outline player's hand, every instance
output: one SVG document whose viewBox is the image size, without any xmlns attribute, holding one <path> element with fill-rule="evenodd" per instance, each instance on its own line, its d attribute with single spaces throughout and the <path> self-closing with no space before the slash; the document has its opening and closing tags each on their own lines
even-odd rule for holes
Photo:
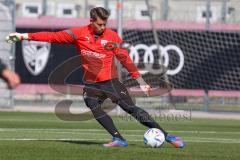
<svg viewBox="0 0 240 160">
<path fill-rule="evenodd" d="M 26 40 L 28 39 L 28 34 L 26 33 L 22 33 L 24 34 L 19 33 L 15 32 L 17 33 L 10 33 L 7 37 L 6 35 L 5 41 L 6 39 L 6 42 L 11 44 L 19 41 Z"/>
<path fill-rule="evenodd" d="M 136 79 L 139 84 L 139 85 L 141 89 L 147 97 L 148 95 L 149 97 L 149 93 L 151 89 L 151 88 L 144 80 L 142 77 L 139 77 Z"/>
<path fill-rule="evenodd" d="M 149 96 L 149 91 L 150 93 L 151 87 L 148 85 L 140 85 L 141 90 L 143 91 L 146 96 Z"/>
<path fill-rule="evenodd" d="M 8 69 L 4 69 L 2 72 L 2 76 L 3 78 L 6 82 L 7 83 L 9 88 L 14 88 L 18 85 L 20 84 L 20 77 L 14 72 Z"/>
</svg>

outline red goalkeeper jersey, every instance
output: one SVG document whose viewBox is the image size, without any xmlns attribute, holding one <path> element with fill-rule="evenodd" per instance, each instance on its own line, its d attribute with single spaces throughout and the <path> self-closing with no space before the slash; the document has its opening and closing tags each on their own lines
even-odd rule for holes
<svg viewBox="0 0 240 160">
<path fill-rule="evenodd" d="M 112 51 L 106 50 L 104 47 L 105 44 L 109 42 L 121 43 L 122 41 L 118 34 L 110 29 L 106 28 L 102 35 L 95 39 L 92 28 L 89 24 L 88 26 L 55 32 L 46 32 L 28 33 L 29 40 L 49 42 L 52 43 L 68 44 L 72 44 L 76 46 L 81 58 L 82 66 L 84 74 L 83 79 L 87 82 L 99 82 L 108 80 L 113 79 L 118 77 L 117 69 L 114 60 L 115 56 L 125 68 L 126 68 L 133 78 L 137 78 L 141 75 L 131 59 L 128 52 L 124 49 L 117 48 L 116 50 Z"/>
</svg>

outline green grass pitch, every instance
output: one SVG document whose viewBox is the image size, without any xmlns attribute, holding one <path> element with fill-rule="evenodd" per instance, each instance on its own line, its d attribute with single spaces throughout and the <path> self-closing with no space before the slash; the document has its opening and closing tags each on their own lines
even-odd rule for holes
<svg viewBox="0 0 240 160">
<path fill-rule="evenodd" d="M 143 134 L 148 129 L 132 119 L 124 119 L 121 117 L 114 117 L 115 123 L 119 130 L 128 141 L 130 146 L 123 148 L 113 148 L 109 149 L 101 147 L 101 144 L 110 140 L 110 135 L 94 120 L 78 122 L 64 121 L 58 119 L 54 114 L 46 113 L 3 112 L 0 112 L 0 160 L 76 160 L 156 160 L 162 159 L 179 160 L 217 160 L 222 159 L 240 160 L 240 155 L 239 151 L 240 145 L 240 121 L 236 120 L 221 120 L 199 119 L 187 119 L 175 121 L 163 120 L 159 122 L 165 129 L 171 133 L 181 136 L 187 143 L 186 149 L 174 149 L 170 144 L 165 143 L 162 148 L 150 148 L 144 145 L 143 140 Z"/>
</svg>

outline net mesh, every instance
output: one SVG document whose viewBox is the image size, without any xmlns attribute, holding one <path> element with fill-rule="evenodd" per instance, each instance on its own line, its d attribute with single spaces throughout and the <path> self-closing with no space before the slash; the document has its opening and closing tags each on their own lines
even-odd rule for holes
<svg viewBox="0 0 240 160">
<path fill-rule="evenodd" d="M 183 55 L 184 64 L 176 74 L 167 73 L 170 82 L 173 83 L 176 88 L 183 88 L 196 89 L 201 88 L 208 89 L 231 90 L 240 90 L 240 67 L 239 63 L 240 59 L 240 36 L 238 32 L 220 32 L 214 31 L 210 32 L 204 31 L 158 31 L 158 38 L 163 49 L 170 45 L 178 47 L 182 51 Z M 145 70 L 144 58 L 149 50 L 153 54 L 154 62 L 151 68 L 157 69 L 159 62 L 159 56 L 156 50 L 149 49 L 154 43 L 151 31 L 140 31 L 138 32 L 129 30 L 124 32 L 124 39 L 134 41 L 133 48 L 143 43 L 148 49 L 140 49 L 136 52 L 139 53 L 139 60 L 134 60 L 134 49 L 131 49 L 130 54 L 140 70 Z M 171 72 L 177 69 L 180 64 L 180 59 L 179 52 L 173 49 L 167 51 L 169 64 L 166 66 Z M 146 76 L 150 77 L 155 75 L 150 73 Z M 150 58 L 148 58 L 146 62 L 150 63 Z M 166 61 L 165 57 L 163 55 L 163 61 Z M 162 49 L 162 54 L 164 54 Z"/>
<path fill-rule="evenodd" d="M 214 30 L 214 28 L 208 31 L 205 28 L 201 29 L 196 29 L 199 24 L 193 24 L 183 29 L 170 28 L 173 26 L 179 24 L 175 22 L 170 25 L 166 23 L 159 25 L 158 21 L 154 19 L 157 17 L 153 15 L 153 22 L 157 33 L 157 37 L 159 41 L 159 52 L 157 52 L 157 45 L 154 36 L 154 32 L 151 27 L 152 23 L 147 15 L 146 17 L 136 23 L 135 21 L 128 21 L 128 19 L 124 19 L 123 24 L 124 24 L 123 39 L 132 43 L 132 47 L 129 49 L 130 55 L 137 66 L 147 81 L 154 86 L 157 79 L 167 81 L 177 89 L 195 89 L 218 90 L 240 90 L 240 53 L 240 35 L 234 23 L 230 31 L 227 26 L 222 25 L 221 30 L 218 29 Z M 123 69 L 122 73 L 125 84 L 129 86 L 134 84 L 127 72 Z M 161 60 L 163 65 L 167 70 L 165 76 L 157 71 L 161 69 Z M 142 12 L 145 10 L 149 11 L 144 0 L 140 3 L 142 3 Z M 153 1 L 149 1 L 152 11 L 159 11 L 154 6 Z"/>
</svg>

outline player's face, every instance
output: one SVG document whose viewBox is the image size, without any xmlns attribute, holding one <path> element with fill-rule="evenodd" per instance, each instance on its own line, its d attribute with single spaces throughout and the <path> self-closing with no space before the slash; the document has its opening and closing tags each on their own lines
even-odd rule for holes
<svg viewBox="0 0 240 160">
<path fill-rule="evenodd" d="M 100 18 L 98 16 L 96 20 L 91 20 L 93 19 L 90 20 L 93 30 L 94 34 L 101 35 L 104 31 L 106 27 L 107 21 L 108 20 L 103 20 Z"/>
</svg>

